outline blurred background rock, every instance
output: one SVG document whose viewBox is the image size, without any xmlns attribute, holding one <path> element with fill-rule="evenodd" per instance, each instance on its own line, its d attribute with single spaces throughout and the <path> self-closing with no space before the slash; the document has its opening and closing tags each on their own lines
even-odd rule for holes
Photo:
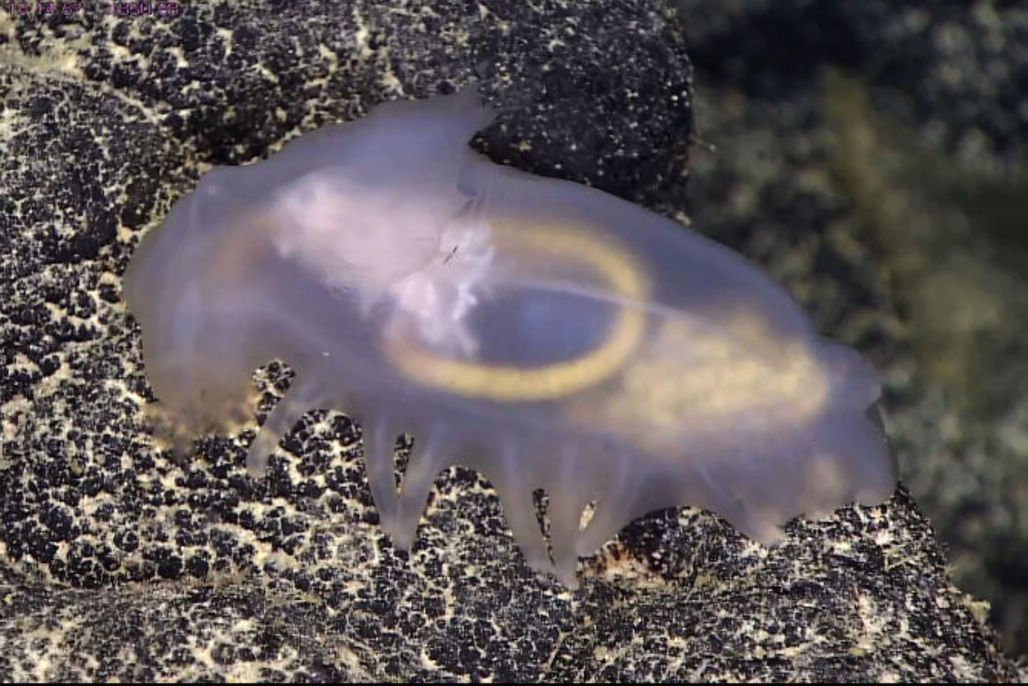
<svg viewBox="0 0 1028 686">
<path fill-rule="evenodd" d="M 1028 654 L 1028 256 L 1026 144 L 1028 133 L 1028 4 L 1015 2 L 818 2 L 811 0 L 675 0 L 694 66 L 697 126 L 689 186 L 691 220 L 706 233 L 747 253 L 788 284 L 815 316 L 822 331 L 859 345 L 884 374 L 887 421 L 905 481 L 947 545 L 957 584 L 991 603 L 991 615 L 1010 655 Z"/>
</svg>

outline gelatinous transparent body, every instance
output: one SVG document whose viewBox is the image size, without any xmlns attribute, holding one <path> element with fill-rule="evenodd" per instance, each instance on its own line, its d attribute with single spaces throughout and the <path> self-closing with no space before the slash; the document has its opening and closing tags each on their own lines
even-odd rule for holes
<svg viewBox="0 0 1028 686">
<path fill-rule="evenodd" d="M 379 107 L 363 120 L 302 136 L 264 163 L 210 172 L 143 241 L 125 274 L 125 295 L 142 328 L 146 373 L 163 403 L 193 432 L 215 427 L 242 402 L 255 367 L 277 357 L 296 369 L 294 385 L 270 414 L 248 452 L 248 468 L 259 477 L 278 441 L 309 408 L 337 408 L 363 424 L 369 481 L 382 522 L 398 546 L 410 546 L 433 479 L 440 469 L 456 462 L 482 471 L 497 488 L 511 528 L 532 566 L 574 585 L 576 556 L 590 553 L 638 514 L 670 505 L 695 505 L 720 513 L 745 533 L 767 543 L 777 539 L 781 524 L 800 513 L 822 513 L 853 501 L 875 503 L 890 496 L 897 470 L 878 425 L 868 417 L 880 393 L 873 369 L 850 348 L 818 337 L 804 313 L 783 289 L 739 255 L 663 217 L 594 189 L 496 166 L 467 148 L 467 140 L 489 117 L 473 97 L 462 95 Z M 397 492 L 392 452 L 398 433 L 413 433 L 415 449 Z M 550 493 L 550 551 L 536 522 L 532 493 L 539 487 Z M 580 528 L 582 512 L 590 502 L 596 507 L 586 527 Z"/>
</svg>

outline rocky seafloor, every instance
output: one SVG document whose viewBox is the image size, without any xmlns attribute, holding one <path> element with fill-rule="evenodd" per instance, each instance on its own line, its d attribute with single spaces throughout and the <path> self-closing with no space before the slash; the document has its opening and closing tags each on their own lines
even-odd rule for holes
<svg viewBox="0 0 1028 686">
<path fill-rule="evenodd" d="M 448 92 L 473 84 L 500 112 L 473 144 L 493 159 L 533 172 L 585 182 L 680 219 L 747 254 L 793 291 L 823 331 L 859 347 L 884 373 L 891 434 L 917 501 L 936 505 L 920 465 L 952 454 L 950 395 L 922 384 L 908 297 L 891 283 L 884 229 L 862 217 L 869 200 L 850 190 L 868 185 L 846 162 L 875 151 L 836 141 L 872 108 L 880 92 L 852 74 L 859 62 L 778 82 L 773 74 L 798 70 L 746 45 L 719 68 L 725 35 L 763 30 L 744 3 L 691 18 L 689 5 L 651 2 L 283 3 L 250 1 L 160 5 L 164 16 L 111 12 L 111 5 L 63 5 L 58 13 L 0 11 L 0 410 L 3 452 L 0 462 L 0 677 L 11 680 L 298 680 L 736 680 L 1014 680 L 1018 669 L 1002 652 L 985 606 L 954 585 L 944 547 L 904 486 L 882 507 L 845 507 L 827 519 L 792 521 L 783 544 L 770 550 L 744 538 L 720 518 L 692 509 L 660 511 L 638 520 L 579 567 L 580 588 L 572 592 L 526 568 L 490 486 L 472 471 L 453 467 L 440 475 L 411 552 L 397 552 L 379 526 L 364 474 L 359 428 L 342 414 L 312 411 L 284 441 L 266 481 L 248 478 L 242 459 L 254 429 L 289 383 L 290 371 L 276 362 L 257 373 L 261 414 L 234 433 L 203 438 L 185 459 L 175 458 L 147 430 L 147 408 L 154 400 L 141 363 L 139 330 L 121 300 L 121 274 L 140 236 L 210 167 L 257 160 L 301 132 L 362 115 L 376 102 Z"/>
</svg>

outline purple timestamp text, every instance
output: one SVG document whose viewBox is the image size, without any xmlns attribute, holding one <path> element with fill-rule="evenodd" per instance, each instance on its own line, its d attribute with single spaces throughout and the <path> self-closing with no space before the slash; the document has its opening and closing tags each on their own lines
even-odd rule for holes
<svg viewBox="0 0 1028 686">
<path fill-rule="evenodd" d="M 0 0 L 0 9 L 16 16 L 38 16 L 63 15 L 68 16 L 81 12 L 85 3 L 81 0 L 73 0 L 58 2 L 30 2 L 23 0 Z M 182 11 L 182 4 L 173 0 L 139 0 L 122 2 L 118 1 L 112 1 L 108 3 L 111 14 L 121 17 L 132 16 L 147 16 L 170 17 L 178 16 Z"/>
</svg>

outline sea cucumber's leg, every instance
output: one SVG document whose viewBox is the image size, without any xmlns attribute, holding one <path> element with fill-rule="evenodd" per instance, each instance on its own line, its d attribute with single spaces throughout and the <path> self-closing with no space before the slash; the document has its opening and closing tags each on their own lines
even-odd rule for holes
<svg viewBox="0 0 1028 686">
<path fill-rule="evenodd" d="M 304 381 L 297 377 L 292 385 L 268 415 L 264 423 L 259 429 L 247 452 L 246 462 L 249 473 L 253 478 L 263 477 L 266 472 L 269 457 L 281 439 L 299 420 L 305 412 L 316 405 L 320 389 L 315 381 Z"/>
<path fill-rule="evenodd" d="M 383 415 L 368 420 L 364 427 L 364 455 L 372 498 L 378 511 L 382 526 L 391 537 L 396 528 L 397 502 L 394 451 L 399 432 L 390 420 Z"/>
<path fill-rule="evenodd" d="M 560 472 L 555 485 L 549 492 L 550 544 L 556 576 L 559 581 L 572 590 L 578 586 L 576 575 L 577 555 L 576 540 L 579 535 L 581 517 L 588 499 L 589 482 L 580 468 L 577 450 L 571 446 L 562 446 L 554 461 L 560 466 Z"/>
<path fill-rule="evenodd" d="M 418 524 L 426 504 L 427 498 L 436 476 L 447 465 L 447 457 L 445 449 L 444 429 L 434 427 L 423 437 L 416 436 L 409 459 L 407 469 L 402 480 L 394 531 L 391 532 L 396 547 L 405 550 L 410 548 L 415 538 Z"/>
<path fill-rule="evenodd" d="M 581 556 L 593 555 L 599 547 L 612 538 L 627 524 L 632 510 L 636 507 L 639 488 L 639 482 L 632 478 L 631 467 L 625 459 L 618 459 L 611 462 L 605 471 L 592 518 L 583 530 L 579 532 L 576 542 L 576 553 Z"/>
<path fill-rule="evenodd" d="M 594 554 L 598 548 L 617 535 L 620 530 L 631 520 L 631 514 L 636 504 L 636 486 L 630 483 L 623 490 L 619 491 L 613 487 L 608 487 L 608 493 L 600 496 L 592 518 L 586 527 L 579 534 L 576 544 L 576 553 L 581 556 L 589 556 Z"/>
<path fill-rule="evenodd" d="M 524 475 L 525 466 L 515 444 L 504 441 L 501 447 L 502 453 L 499 469 L 495 470 L 496 475 L 490 474 L 493 483 L 500 496 L 507 522 L 530 567 L 541 574 L 554 574 L 554 569 L 549 557 L 536 514 L 532 484 Z"/>
</svg>

